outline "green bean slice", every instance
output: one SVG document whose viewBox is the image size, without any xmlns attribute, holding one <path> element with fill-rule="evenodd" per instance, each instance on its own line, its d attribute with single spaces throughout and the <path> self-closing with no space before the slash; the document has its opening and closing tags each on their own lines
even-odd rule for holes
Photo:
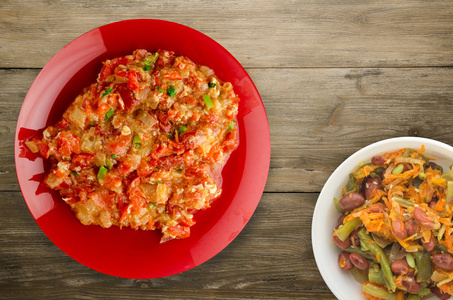
<svg viewBox="0 0 453 300">
<path fill-rule="evenodd" d="M 356 185 L 356 181 L 354 176 L 352 175 L 354 174 L 349 174 L 349 177 L 348 182 L 346 187 L 348 192 L 355 191 L 357 186 Z"/>
<path fill-rule="evenodd" d="M 342 214 L 344 213 L 344 211 L 341 207 L 339 203 L 339 199 L 335 197 L 334 196 L 333 200 L 335 207 L 338 212 Z"/>
<path fill-rule="evenodd" d="M 356 218 L 352 220 L 347 222 L 339 227 L 338 229 L 335 229 L 335 234 L 341 241 L 345 241 L 350 235 L 352 231 L 356 229 L 361 223 L 361 220 L 358 218 Z"/>
<path fill-rule="evenodd" d="M 412 254 L 411 253 L 407 253 L 406 258 L 406 260 L 408 264 L 411 268 L 416 268 L 416 265 L 415 260 Z"/>
<path fill-rule="evenodd" d="M 392 196 L 393 200 L 402 205 L 407 207 L 411 206 L 412 207 L 414 205 L 413 202 L 404 198 L 399 196 L 394 195 Z"/>
<path fill-rule="evenodd" d="M 430 280 L 431 275 L 432 271 L 432 265 L 430 255 L 430 253 L 425 250 L 420 250 L 414 253 L 417 271 L 417 281 L 421 282 Z"/>
<path fill-rule="evenodd" d="M 376 261 L 380 261 L 380 265 L 386 280 L 391 290 L 394 291 L 396 290 L 396 285 L 388 258 L 385 254 L 382 248 L 377 245 L 368 233 L 364 227 L 358 232 L 358 236 L 361 242 L 361 244 L 365 244 L 366 248 L 368 249 L 377 257 L 381 258 Z"/>
<path fill-rule="evenodd" d="M 395 294 L 378 287 L 372 284 L 366 284 L 364 285 L 363 286 L 363 291 L 368 294 L 381 299 L 388 300 L 397 300 L 397 295 Z"/>
<path fill-rule="evenodd" d="M 381 269 L 377 266 L 378 267 L 370 267 L 368 271 L 368 278 L 371 283 L 380 285 L 385 286 L 386 284 L 385 278 L 383 273 Z"/>
</svg>

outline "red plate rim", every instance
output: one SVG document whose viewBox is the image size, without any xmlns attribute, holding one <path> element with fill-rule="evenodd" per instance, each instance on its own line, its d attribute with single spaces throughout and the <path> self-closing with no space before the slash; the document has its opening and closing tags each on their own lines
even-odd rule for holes
<svg viewBox="0 0 453 300">
<path fill-rule="evenodd" d="M 80 36 L 60 50 L 43 68 L 31 86 L 23 103 L 17 123 L 15 139 L 15 160 L 17 177 L 25 201 L 34 219 L 51 241 L 69 256 L 88 267 L 113 276 L 141 279 L 163 277 L 183 272 L 199 265 L 216 255 L 232 242 L 249 221 L 259 202 L 268 176 L 270 157 L 270 138 L 268 121 L 262 100 L 250 77 L 241 65 L 226 49 L 209 37 L 189 27 L 173 22 L 149 19 L 136 19 L 111 23 L 92 30 Z M 24 145 L 25 139 L 53 123 L 80 91 L 96 79 L 103 60 L 129 54 L 138 47 L 153 51 L 160 49 L 172 50 L 178 55 L 186 55 L 197 63 L 211 67 L 222 80 L 231 82 L 241 99 L 238 116 L 239 146 L 232 154 L 223 171 L 223 193 L 210 208 L 195 215 L 196 224 L 192 227 L 191 235 L 188 239 L 171 241 L 163 244 L 159 243 L 160 233 L 114 228 L 103 229 L 97 226 L 83 226 L 72 214 L 69 207 L 61 199 L 58 194 L 42 187 L 41 182 L 47 165 L 43 159 L 31 153 Z"/>
</svg>

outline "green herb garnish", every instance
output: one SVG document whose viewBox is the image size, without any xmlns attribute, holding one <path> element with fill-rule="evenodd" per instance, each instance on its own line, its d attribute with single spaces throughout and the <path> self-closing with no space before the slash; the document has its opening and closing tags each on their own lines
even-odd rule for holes
<svg viewBox="0 0 453 300">
<path fill-rule="evenodd" d="M 150 62 L 149 60 L 149 64 L 151 64 L 155 62 L 158 58 L 159 57 L 159 53 L 156 52 L 152 58 Z"/>
<path fill-rule="evenodd" d="M 104 119 L 107 120 L 111 117 L 112 117 L 114 113 L 114 109 L 112 108 L 110 108 L 108 112 L 105 114 Z"/>
<path fill-rule="evenodd" d="M 103 97 L 107 95 L 111 92 L 113 91 L 113 87 L 111 87 L 105 91 L 102 96 Z"/>
<path fill-rule="evenodd" d="M 209 82 L 208 84 L 209 88 L 213 88 L 216 87 L 216 84 L 212 82 Z"/>
<path fill-rule="evenodd" d="M 175 96 L 176 95 L 176 91 L 174 87 L 175 86 L 170 86 L 167 90 L 167 95 L 171 97 Z"/>
</svg>

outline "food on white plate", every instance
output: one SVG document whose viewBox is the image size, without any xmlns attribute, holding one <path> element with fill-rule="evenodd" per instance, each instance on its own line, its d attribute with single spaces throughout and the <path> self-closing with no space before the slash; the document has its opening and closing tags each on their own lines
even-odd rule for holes
<svg viewBox="0 0 453 300">
<path fill-rule="evenodd" d="M 452 225 L 453 205 L 453 170 L 444 171 L 442 167 L 435 163 L 435 157 L 425 156 L 425 146 L 419 149 L 405 148 L 373 157 L 368 162 L 364 162 L 350 174 L 346 185 L 343 189 L 341 198 L 334 198 L 334 205 L 341 214 L 336 227 L 333 231 L 332 241 L 342 250 L 338 258 L 339 267 L 346 271 L 351 272 L 355 279 L 362 283 L 363 296 L 367 299 L 410 299 L 423 299 L 433 294 L 440 299 L 448 299 L 453 293 L 453 229 Z"/>
</svg>

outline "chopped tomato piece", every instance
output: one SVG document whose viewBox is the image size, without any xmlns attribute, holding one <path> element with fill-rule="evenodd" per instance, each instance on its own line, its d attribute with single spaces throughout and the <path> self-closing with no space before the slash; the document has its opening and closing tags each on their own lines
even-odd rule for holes
<svg viewBox="0 0 453 300">
<path fill-rule="evenodd" d="M 136 177 L 129 185 L 127 191 L 128 196 L 133 206 L 133 209 L 138 211 L 141 207 L 142 208 L 146 207 L 147 202 L 145 193 L 143 191 L 140 187 L 141 182 L 140 177 Z"/>
<path fill-rule="evenodd" d="M 120 95 L 127 110 L 128 109 L 130 111 L 134 110 L 135 108 L 140 102 L 135 96 L 133 92 L 130 89 L 125 86 L 121 86 L 118 88 L 118 92 Z"/>
<path fill-rule="evenodd" d="M 110 151 L 111 154 L 118 155 L 124 153 L 129 147 L 132 142 L 132 135 L 124 135 L 120 133 L 114 140 L 106 144 L 106 146 Z"/>
<path fill-rule="evenodd" d="M 58 151 L 61 155 L 65 156 L 69 156 L 73 153 L 79 153 L 80 151 L 80 141 L 79 137 L 72 134 L 71 132 L 67 131 L 63 131 L 59 133 L 58 142 L 58 147 L 59 145 Z"/>
<path fill-rule="evenodd" d="M 179 72 L 175 70 L 175 71 L 168 73 L 164 74 L 164 78 L 168 79 L 169 80 L 182 80 L 182 78 Z"/>
<path fill-rule="evenodd" d="M 169 233 L 171 235 L 181 239 L 186 238 L 190 236 L 190 228 L 179 225 L 175 226 L 173 226 L 168 228 L 167 230 Z"/>
<path fill-rule="evenodd" d="M 75 154 L 72 158 L 72 170 L 79 169 L 79 168 L 82 169 L 86 168 L 91 167 L 95 160 L 95 155 L 93 154 L 86 153 L 82 153 L 80 154 Z"/>
</svg>

